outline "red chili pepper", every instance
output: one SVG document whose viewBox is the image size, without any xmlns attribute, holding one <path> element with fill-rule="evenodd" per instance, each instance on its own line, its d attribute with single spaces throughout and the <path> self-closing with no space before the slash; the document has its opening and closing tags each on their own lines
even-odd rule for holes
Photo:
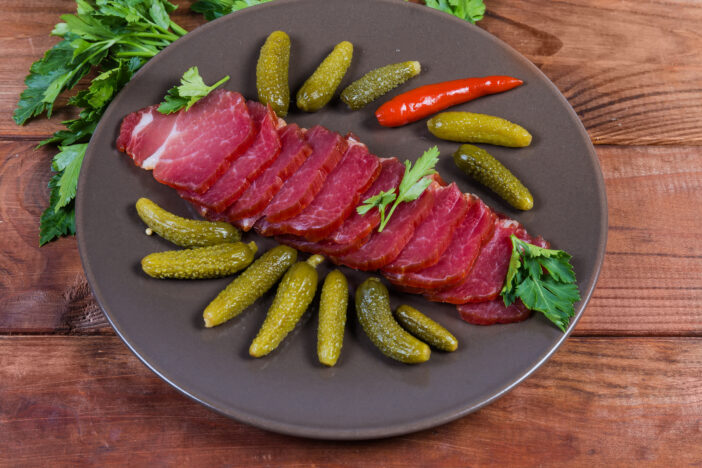
<svg viewBox="0 0 702 468">
<path fill-rule="evenodd" d="M 455 105 L 466 102 L 485 95 L 506 91 L 523 84 L 522 80 L 507 76 L 490 76 L 481 78 L 467 78 L 422 86 L 399 95 L 395 97 L 378 108 L 375 115 L 381 125 L 387 127 L 397 127 L 416 121 Z"/>
</svg>

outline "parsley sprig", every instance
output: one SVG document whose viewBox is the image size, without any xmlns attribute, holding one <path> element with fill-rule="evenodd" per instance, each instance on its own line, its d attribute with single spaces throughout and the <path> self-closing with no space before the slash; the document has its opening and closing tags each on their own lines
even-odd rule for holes
<svg viewBox="0 0 702 468">
<path fill-rule="evenodd" d="M 461 18 L 474 24 L 479 20 L 483 19 L 486 8 L 482 0 L 425 0 L 425 4 L 430 7 Z"/>
<path fill-rule="evenodd" d="M 576 278 L 570 262 L 571 256 L 564 251 L 547 249 L 527 243 L 512 235 L 511 239 L 513 248 L 505 284 L 501 292 L 505 305 L 509 306 L 519 298 L 528 309 L 542 312 L 549 319 L 564 332 L 574 314 L 574 308 L 573 304 L 581 299 L 576 283 Z"/>
<path fill-rule="evenodd" d="M 190 7 L 192 11 L 203 14 L 208 21 L 213 20 L 225 15 L 248 7 L 266 3 L 273 0 L 199 0 Z"/>
<path fill-rule="evenodd" d="M 458 17 L 472 23 L 475 23 L 484 18 L 485 6 L 482 0 L 425 0 L 426 6 L 433 8 Z M 198 0 L 191 7 L 192 11 L 203 14 L 207 20 L 213 20 L 233 12 L 241 10 L 250 6 L 266 3 L 273 0 Z"/>
<path fill-rule="evenodd" d="M 49 206 L 42 215 L 40 221 L 40 246 L 58 237 L 75 233 L 74 199 L 79 171 L 88 142 L 105 110 L 114 97 L 145 62 L 187 32 L 171 20 L 169 16 L 177 7 L 166 0 L 76 0 L 77 14 L 62 15 L 51 34 L 63 38 L 31 66 L 25 81 L 26 87 L 20 96 L 13 118 L 18 125 L 43 114 L 50 119 L 56 99 L 61 93 L 71 89 L 92 70 L 98 75 L 90 81 L 89 87 L 70 98 L 67 105 L 82 108 L 78 118 L 64 121 L 66 129 L 58 131 L 39 145 L 54 144 L 60 147 L 52 162 L 53 177 L 49 183 L 50 193 Z"/>
<path fill-rule="evenodd" d="M 429 176 L 436 173 L 434 168 L 438 161 L 439 153 L 438 147 L 434 146 L 423 153 L 423 155 L 413 164 L 409 161 L 405 161 L 405 172 L 396 193 L 395 189 L 381 192 L 374 196 L 365 199 L 361 205 L 356 209 L 359 214 L 364 215 L 372 209 L 377 207 L 381 216 L 381 221 L 377 232 L 382 232 L 398 205 L 403 202 L 410 202 L 416 200 L 427 188 L 431 184 L 432 180 Z M 389 211 L 385 210 L 390 203 L 393 203 Z"/>
<path fill-rule="evenodd" d="M 162 103 L 158 106 L 158 111 L 164 114 L 170 114 L 185 108 L 185 111 L 189 110 L 192 105 L 207 95 L 216 88 L 228 81 L 230 77 L 227 75 L 211 86 L 206 85 L 199 73 L 198 68 L 195 66 L 188 69 L 183 75 L 181 79 L 181 85 L 169 89 Z"/>
</svg>

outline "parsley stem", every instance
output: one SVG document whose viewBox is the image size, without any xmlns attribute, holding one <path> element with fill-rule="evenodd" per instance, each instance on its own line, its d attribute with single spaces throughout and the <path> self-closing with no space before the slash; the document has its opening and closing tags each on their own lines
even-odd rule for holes
<svg viewBox="0 0 702 468">
<path fill-rule="evenodd" d="M 169 24 L 170 28 L 179 36 L 183 36 L 183 35 L 187 34 L 187 31 L 180 26 L 178 24 L 171 20 Z"/>
<path fill-rule="evenodd" d="M 386 217 L 381 216 L 381 223 L 379 227 L 378 232 L 382 232 L 384 228 L 385 228 L 397 206 L 399 205 L 400 201 L 399 197 L 396 199 Z"/>
<path fill-rule="evenodd" d="M 114 55 L 119 58 L 140 57 L 152 58 L 155 54 L 154 52 L 144 52 L 135 51 L 131 52 L 119 52 Z"/>
<path fill-rule="evenodd" d="M 141 38 L 159 39 L 167 41 L 170 43 L 179 37 L 174 34 L 170 32 L 166 34 L 154 32 L 139 32 L 137 33 L 129 34 Z"/>
</svg>

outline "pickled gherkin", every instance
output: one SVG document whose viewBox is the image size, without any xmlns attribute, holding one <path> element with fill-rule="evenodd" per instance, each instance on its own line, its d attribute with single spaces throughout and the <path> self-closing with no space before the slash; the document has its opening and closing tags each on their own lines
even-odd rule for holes
<svg viewBox="0 0 702 468">
<path fill-rule="evenodd" d="M 344 89 L 341 94 L 342 101 L 347 104 L 350 109 L 354 110 L 358 110 L 364 107 L 374 100 L 390 91 L 420 73 L 421 69 L 421 64 L 417 61 L 408 61 L 384 66 L 370 71 Z"/>
<path fill-rule="evenodd" d="M 212 246 L 154 253 L 148 255 L 141 260 L 142 270 L 151 277 L 163 279 L 202 279 L 217 278 L 231 275 L 247 267 L 253 260 L 258 247 L 253 243 L 245 244 L 241 242 L 225 243 Z"/>
<path fill-rule="evenodd" d="M 495 192 L 512 206 L 517 209 L 524 210 L 530 210 L 533 206 L 533 197 L 529 190 L 502 164 L 486 151 L 473 145 L 466 144 L 460 146 L 453 156 L 454 161 L 458 168 Z"/>
<path fill-rule="evenodd" d="M 284 31 L 275 31 L 269 35 L 261 49 L 256 68 L 256 82 L 259 102 L 270 105 L 279 117 L 285 117 L 288 112 L 290 97 L 290 93 L 288 81 L 290 50 L 290 38 Z"/>
<path fill-rule="evenodd" d="M 456 350 L 458 346 L 458 341 L 448 330 L 416 309 L 407 305 L 402 305 L 395 310 L 395 317 L 402 327 L 431 346 L 443 351 L 451 352 Z"/>
<path fill-rule="evenodd" d="M 206 308 L 203 313 L 205 326 L 209 328 L 223 323 L 238 315 L 251 305 L 274 285 L 285 272 L 297 259 L 297 251 L 289 247 L 280 245 L 265 253 L 227 286 Z"/>
<path fill-rule="evenodd" d="M 426 362 L 430 356 L 429 346 L 406 332 L 394 319 L 390 308 L 388 291 L 378 278 L 370 277 L 356 289 L 356 308 L 358 319 L 369 338 L 382 353 L 391 358 L 407 364 Z"/>
<path fill-rule="evenodd" d="M 353 54 L 353 45 L 347 41 L 343 41 L 335 46 L 333 50 L 322 62 L 315 71 L 305 82 L 298 92 L 296 97 L 297 107 L 302 110 L 308 112 L 313 112 L 317 111 L 323 107 L 330 101 L 344 76 L 351 62 Z"/>
<path fill-rule="evenodd" d="M 522 127 L 499 117 L 489 115 L 466 112 L 444 112 L 435 116 L 428 121 L 428 129 L 435 136 L 441 139 L 465 143 L 483 143 L 511 147 L 524 147 L 529 146 L 532 140 L 531 134 Z"/>
<path fill-rule="evenodd" d="M 333 270 L 326 277 L 321 291 L 317 345 L 317 352 L 320 363 L 329 366 L 334 366 L 339 358 L 343 342 L 347 311 L 349 290 L 347 278 L 338 270 Z"/>
<path fill-rule="evenodd" d="M 313 255 L 307 261 L 294 264 L 286 273 L 279 286 L 274 300 L 260 329 L 249 349 L 249 354 L 253 357 L 262 357 L 273 351 L 294 328 L 314 298 L 317 289 L 318 277 L 316 267 L 324 258 L 319 255 Z"/>
<path fill-rule="evenodd" d="M 238 242 L 241 238 L 241 233 L 230 224 L 222 222 L 215 222 L 192 220 L 180 217 L 165 210 L 152 201 L 146 198 L 140 198 L 136 204 L 137 213 L 144 223 L 154 232 L 163 238 L 176 245 L 183 247 L 198 247 L 214 245 L 227 242 Z"/>
</svg>

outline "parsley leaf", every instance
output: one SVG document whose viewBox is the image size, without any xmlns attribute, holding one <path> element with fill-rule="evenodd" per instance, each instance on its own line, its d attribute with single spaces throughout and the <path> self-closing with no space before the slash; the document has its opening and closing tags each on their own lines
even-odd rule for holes
<svg viewBox="0 0 702 468">
<path fill-rule="evenodd" d="M 266 3 L 273 0 L 197 0 L 191 7 L 192 11 L 203 14 L 208 22 L 228 14 L 248 7 Z"/>
<path fill-rule="evenodd" d="M 559 328 L 565 332 L 574 314 L 574 308 L 573 304 L 581 299 L 577 286 L 575 274 L 570 263 L 571 256 L 564 251 L 547 249 L 530 244 L 512 235 L 511 238 L 513 249 L 504 287 L 501 292 L 504 302 L 508 306 L 519 298 L 528 309 L 541 312 Z"/>
<path fill-rule="evenodd" d="M 67 205 L 58 209 L 53 209 L 59 199 L 58 186 L 58 181 L 61 175 L 55 174 L 49 182 L 50 195 L 49 206 L 42 214 L 40 220 L 40 245 L 43 245 L 61 236 L 71 235 L 75 235 L 75 219 L 74 202 L 72 201 Z"/>
<path fill-rule="evenodd" d="M 190 68 L 186 71 L 181 79 L 181 85 L 169 89 L 162 103 L 158 106 L 158 111 L 164 114 L 168 114 L 176 112 L 184 108 L 186 112 L 193 105 L 202 98 L 206 96 L 213 90 L 230 79 L 228 75 L 211 86 L 207 86 L 199 74 L 198 68 L 195 66 Z"/>
<path fill-rule="evenodd" d="M 67 105 L 82 108 L 78 118 L 62 122 L 67 128 L 59 131 L 39 145 L 54 144 L 59 145 L 60 151 L 54 158 L 52 166 L 56 172 L 50 182 L 50 205 L 40 219 L 40 245 L 59 237 L 75 233 L 73 203 L 78 175 L 87 143 L 109 103 L 140 67 L 164 48 L 187 32 L 168 17 L 177 7 L 166 0 L 76 0 L 77 10 L 76 15 L 61 15 L 62 22 L 55 25 L 52 34 L 63 38 L 31 66 L 25 81 L 26 88 L 21 94 L 13 116 L 16 123 L 21 125 L 31 118 L 46 113 L 47 118 L 51 117 L 55 101 L 61 93 L 71 89 L 92 70 L 96 76 L 91 81 L 89 87 L 70 98 Z"/>
<path fill-rule="evenodd" d="M 382 232 L 396 208 L 400 203 L 413 201 L 420 197 L 427 187 L 431 184 L 432 180 L 429 176 L 436 173 L 434 168 L 438 161 L 439 153 L 438 147 L 434 146 L 423 153 L 423 155 L 413 164 L 409 161 L 405 161 L 405 172 L 403 178 L 400 183 L 396 195 L 394 190 L 380 193 L 363 201 L 362 205 L 358 206 L 356 210 L 359 214 L 364 215 L 373 208 L 377 207 L 381 215 L 381 221 L 377 232 Z M 394 202 L 390 209 L 386 214 L 386 207 L 393 202 Z"/>
<path fill-rule="evenodd" d="M 458 17 L 474 24 L 475 23 L 483 18 L 486 9 L 483 0 L 425 0 L 425 4 L 430 7 Z"/>
</svg>

